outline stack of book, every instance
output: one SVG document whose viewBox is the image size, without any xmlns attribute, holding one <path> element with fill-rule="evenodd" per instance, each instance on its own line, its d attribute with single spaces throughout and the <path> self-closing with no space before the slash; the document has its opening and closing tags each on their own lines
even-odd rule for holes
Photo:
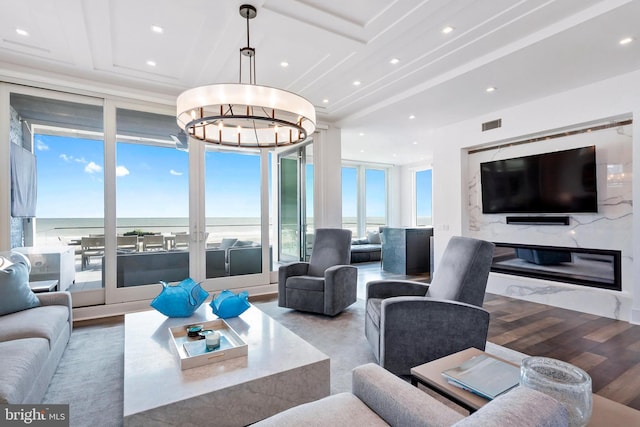
<svg viewBox="0 0 640 427">
<path fill-rule="evenodd" d="M 450 384 L 467 390 L 487 399 L 491 400 L 519 385 L 520 375 L 520 368 L 486 355 L 478 355 L 470 359 L 459 366 L 443 371 L 442 374 Z"/>
</svg>

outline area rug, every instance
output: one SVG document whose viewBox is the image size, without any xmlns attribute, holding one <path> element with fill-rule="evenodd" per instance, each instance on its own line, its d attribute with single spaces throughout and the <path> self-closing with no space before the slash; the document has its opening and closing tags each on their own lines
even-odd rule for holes
<svg viewBox="0 0 640 427">
<path fill-rule="evenodd" d="M 122 322 L 79 327 L 74 328 L 68 345 L 49 386 L 42 403 L 59 404 L 69 404 L 70 426 L 101 426 L 109 427 L 122 425 L 123 405 L 124 341 L 124 326 Z"/>
<path fill-rule="evenodd" d="M 358 299 L 356 303 L 334 317 L 301 312 L 285 308 L 278 307 L 277 301 L 273 301 L 255 304 L 259 309 L 330 357 L 331 377 L 331 393 L 334 394 L 351 390 L 351 370 L 364 363 L 375 362 L 375 358 L 367 341 L 364 334 L 365 315 L 364 300 Z"/>
<path fill-rule="evenodd" d="M 98 426 L 102 427 L 121 426 L 123 410 L 124 326 L 122 321 L 74 328 L 70 341 L 45 396 L 43 403 L 70 404 L 70 427 Z M 354 367 L 376 361 L 364 334 L 365 309 L 363 300 L 359 299 L 354 304 L 335 317 L 330 317 L 295 311 L 277 306 L 277 301 L 257 302 L 255 306 L 330 357 L 332 394 L 351 390 L 351 372 Z M 516 363 L 524 356 L 498 345 L 487 343 L 487 351 Z"/>
</svg>

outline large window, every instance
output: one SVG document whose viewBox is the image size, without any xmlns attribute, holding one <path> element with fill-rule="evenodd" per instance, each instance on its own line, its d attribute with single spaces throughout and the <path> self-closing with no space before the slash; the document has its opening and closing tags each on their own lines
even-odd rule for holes
<svg viewBox="0 0 640 427">
<path fill-rule="evenodd" d="M 93 306 L 151 299 L 158 293 L 158 281 L 175 282 L 190 276 L 199 281 L 210 291 L 268 285 L 273 278 L 267 267 L 272 245 L 280 240 L 277 232 L 268 228 L 271 181 L 268 152 L 231 151 L 189 139 L 178 128 L 171 108 L 116 99 L 75 95 L 0 83 L 10 113 L 0 120 L 10 134 L 0 144 L 8 166 L 10 157 L 22 156 L 22 168 L 28 176 L 29 188 L 37 186 L 37 195 L 32 214 L 12 212 L 10 206 L 0 205 L 0 211 L 11 219 L 0 227 L 4 247 L 14 248 L 34 256 L 31 280 L 59 279 L 59 289 L 74 291 L 74 306 Z M 300 211 L 303 225 L 313 228 L 313 163 L 309 161 L 298 172 L 301 179 L 298 188 L 308 190 L 294 201 L 308 209 Z M 11 190 L 10 168 L 4 167 L 0 172 L 6 193 Z"/>
<path fill-rule="evenodd" d="M 387 220 L 387 198 L 386 183 L 387 175 L 385 169 L 375 168 L 364 165 L 342 166 L 342 227 L 351 230 L 353 237 L 364 237 L 368 231 L 377 231 L 379 227 L 385 225 Z"/>
<path fill-rule="evenodd" d="M 179 130 L 172 116 L 119 108 L 116 112 L 117 127 L 116 162 L 116 228 L 117 270 L 116 279 L 118 288 L 154 284 L 160 281 L 171 282 L 182 280 L 189 275 L 189 245 L 191 238 L 189 232 L 189 170 L 188 153 L 177 149 L 170 135 L 177 135 Z"/>
<path fill-rule="evenodd" d="M 433 224 L 432 217 L 432 169 L 417 171 L 415 174 L 415 186 L 416 226 L 429 226 Z"/>
<path fill-rule="evenodd" d="M 205 180 L 206 250 L 206 278 L 262 273 L 261 224 L 261 162 L 259 154 L 208 150 L 205 156 Z"/>
<path fill-rule="evenodd" d="M 35 156 L 37 192 L 35 218 L 12 218 L 12 227 L 17 239 L 11 242 L 12 247 L 27 247 L 32 264 L 30 280 L 58 280 L 58 289 L 75 292 L 103 289 L 103 266 L 104 244 L 91 254 L 82 247 L 83 239 L 92 236 L 104 236 L 104 167 L 103 106 L 15 93 L 10 95 L 10 139 L 14 149 L 19 148 L 22 153 Z M 79 299 L 74 296 L 74 304 L 79 305 Z"/>
<path fill-rule="evenodd" d="M 365 227 L 367 232 L 372 231 L 378 231 L 380 226 L 386 225 L 386 175 L 384 170 L 376 169 L 365 169 L 365 201 L 366 223 Z"/>
</svg>

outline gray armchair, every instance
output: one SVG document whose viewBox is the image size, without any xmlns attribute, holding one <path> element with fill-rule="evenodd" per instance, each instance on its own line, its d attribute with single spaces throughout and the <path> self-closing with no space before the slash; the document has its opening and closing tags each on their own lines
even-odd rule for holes
<svg viewBox="0 0 640 427">
<path fill-rule="evenodd" d="M 398 375 L 409 375 L 412 367 L 446 356 L 470 347 L 484 350 L 488 331 L 489 313 L 482 308 L 494 247 L 494 243 L 463 237 L 451 237 L 430 285 L 414 281 L 400 280 L 380 280 L 367 283 L 366 302 L 365 334 L 380 365 L 386 369 Z"/>
<path fill-rule="evenodd" d="M 350 257 L 351 231 L 347 230 L 325 228 L 316 230 L 311 256 L 308 262 L 296 262 L 281 266 L 279 270 L 279 288 L 278 305 L 282 307 L 334 316 L 356 301 L 357 297 L 357 268 L 349 265 Z"/>
</svg>

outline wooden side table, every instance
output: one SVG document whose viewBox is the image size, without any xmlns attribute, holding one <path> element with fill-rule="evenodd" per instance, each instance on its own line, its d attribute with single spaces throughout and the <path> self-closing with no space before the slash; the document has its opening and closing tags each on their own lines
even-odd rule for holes
<svg viewBox="0 0 640 427">
<path fill-rule="evenodd" d="M 490 401 L 475 394 L 450 384 L 442 375 L 442 371 L 458 366 L 472 357 L 483 354 L 513 365 L 517 365 L 505 360 L 474 348 L 470 348 L 459 352 L 424 364 L 411 369 L 411 381 L 414 386 L 420 383 L 471 412 L 474 412 Z M 587 426 L 609 426 L 618 425 L 623 426 L 640 425 L 640 412 L 624 405 L 597 395 L 593 393 L 593 403 L 592 416 Z"/>
<path fill-rule="evenodd" d="M 58 284 L 59 284 L 58 280 L 44 280 L 42 281 L 37 281 L 29 282 L 29 286 L 34 293 L 48 292 L 53 291 L 58 291 Z"/>
</svg>

